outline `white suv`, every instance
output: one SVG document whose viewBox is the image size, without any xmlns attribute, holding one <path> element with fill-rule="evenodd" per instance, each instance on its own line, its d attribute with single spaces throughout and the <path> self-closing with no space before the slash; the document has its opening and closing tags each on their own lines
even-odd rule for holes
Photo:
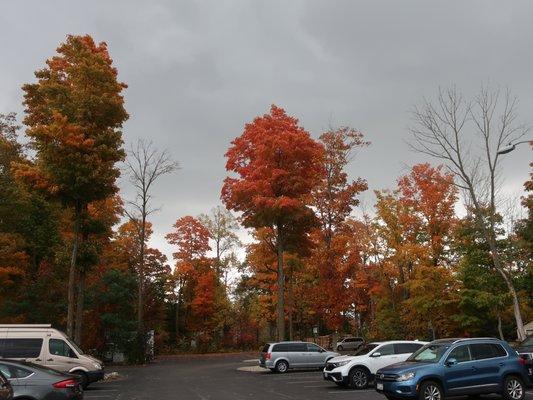
<svg viewBox="0 0 533 400">
<path fill-rule="evenodd" d="M 372 342 L 358 349 L 353 355 L 341 356 L 329 359 L 323 372 L 324 379 L 333 381 L 340 386 L 349 386 L 354 389 L 365 389 L 373 379 L 376 372 L 379 369 L 392 364 L 405 361 L 410 355 L 428 342 L 418 341 L 389 341 L 385 342 Z"/>
</svg>

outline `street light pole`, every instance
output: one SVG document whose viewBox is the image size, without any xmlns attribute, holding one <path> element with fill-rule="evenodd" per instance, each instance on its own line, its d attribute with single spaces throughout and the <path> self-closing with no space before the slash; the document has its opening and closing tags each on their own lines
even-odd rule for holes
<svg viewBox="0 0 533 400">
<path fill-rule="evenodd" d="M 531 143 L 533 140 L 523 140 L 525 141 L 520 141 L 513 144 L 514 143 L 510 143 L 505 147 L 501 149 L 496 153 L 499 155 L 503 155 L 512 152 L 514 149 L 515 151 L 516 146 L 525 143 Z"/>
</svg>

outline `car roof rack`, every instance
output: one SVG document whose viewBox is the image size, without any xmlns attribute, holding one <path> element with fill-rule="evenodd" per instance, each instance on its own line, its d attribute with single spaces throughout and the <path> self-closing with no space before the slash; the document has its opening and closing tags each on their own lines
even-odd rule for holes
<svg viewBox="0 0 533 400">
<path fill-rule="evenodd" d="M 473 338 L 465 338 L 457 339 L 452 343 L 456 343 L 465 341 L 482 340 L 492 340 L 499 341 L 500 339 L 492 337 L 475 337 Z"/>
</svg>

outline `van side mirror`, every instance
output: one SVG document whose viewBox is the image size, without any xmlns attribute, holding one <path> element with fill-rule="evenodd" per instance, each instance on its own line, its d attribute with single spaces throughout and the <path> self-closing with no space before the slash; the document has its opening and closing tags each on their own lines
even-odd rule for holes
<svg viewBox="0 0 533 400">
<path fill-rule="evenodd" d="M 457 359 L 453 358 L 449 358 L 446 362 L 445 365 L 448 367 L 450 367 L 458 364 Z"/>
<path fill-rule="evenodd" d="M 375 352 L 370 356 L 375 357 L 380 357 L 381 355 L 381 353 L 379 352 Z"/>
</svg>

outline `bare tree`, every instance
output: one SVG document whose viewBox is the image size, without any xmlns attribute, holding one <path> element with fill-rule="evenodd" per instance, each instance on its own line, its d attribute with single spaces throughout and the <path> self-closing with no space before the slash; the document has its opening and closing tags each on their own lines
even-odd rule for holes
<svg viewBox="0 0 533 400">
<path fill-rule="evenodd" d="M 211 210 L 210 215 L 204 214 L 200 215 L 199 219 L 208 230 L 215 245 L 215 253 L 216 270 L 219 277 L 220 278 L 227 273 L 227 269 L 233 260 L 232 250 L 236 247 L 240 247 L 241 243 L 235 232 L 239 229 L 239 225 L 232 213 L 221 206 L 217 206 Z"/>
<path fill-rule="evenodd" d="M 138 264 L 138 306 L 137 325 L 141 355 L 145 356 L 145 350 L 144 303 L 145 269 L 146 231 L 147 217 L 158 209 L 152 207 L 151 203 L 153 199 L 152 190 L 155 183 L 161 176 L 172 172 L 179 168 L 178 163 L 172 160 L 166 150 L 160 151 L 153 147 L 153 143 L 139 139 L 135 146 L 131 146 L 126 163 L 130 174 L 130 180 L 136 190 L 136 197 L 134 201 L 128 202 L 131 209 L 126 211 L 127 216 L 135 223 L 137 228 L 139 245 Z"/>
<path fill-rule="evenodd" d="M 414 139 L 411 144 L 413 149 L 443 161 L 447 167 L 456 177 L 455 184 L 463 190 L 467 208 L 472 213 L 489 246 L 494 267 L 503 278 L 512 297 L 514 314 L 519 338 L 524 339 L 525 333 L 518 296 L 513 283 L 511 272 L 512 266 L 505 265 L 497 247 L 498 191 L 501 183 L 499 179 L 499 152 L 512 142 L 524 136 L 527 131 L 527 127 L 517 122 L 516 110 L 518 102 L 516 97 L 512 96 L 509 90 L 503 92 L 498 89 L 482 87 L 478 95 L 468 102 L 454 87 L 446 89 L 439 89 L 438 96 L 434 104 L 426 99 L 420 107 L 415 107 L 412 113 L 415 123 L 410 129 Z"/>
</svg>

